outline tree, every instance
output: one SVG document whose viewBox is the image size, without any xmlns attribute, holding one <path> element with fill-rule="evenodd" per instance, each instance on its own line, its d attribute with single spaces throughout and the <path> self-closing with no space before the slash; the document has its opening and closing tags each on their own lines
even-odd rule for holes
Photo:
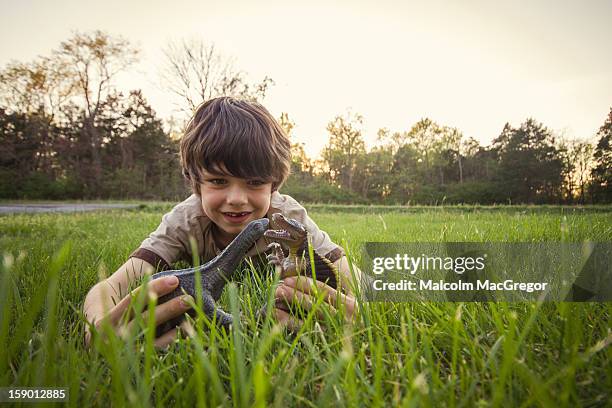
<svg viewBox="0 0 612 408">
<path fill-rule="evenodd" d="M 355 179 L 358 181 L 356 183 L 359 187 L 359 193 L 363 198 L 371 200 L 380 201 L 386 199 L 390 193 L 391 184 L 390 175 L 393 164 L 393 155 L 391 149 L 385 147 L 377 146 L 369 152 L 358 156 Z"/>
<path fill-rule="evenodd" d="M 479 153 L 482 148 L 477 140 L 471 137 L 470 138 L 462 140 L 460 144 L 460 154 L 462 158 L 461 161 L 460 181 L 462 182 L 468 179 L 475 177 L 475 159 Z"/>
<path fill-rule="evenodd" d="M 412 144 L 404 144 L 393 156 L 393 162 L 391 170 L 391 177 L 389 181 L 390 185 L 390 197 L 393 202 L 405 203 L 413 198 L 423 184 L 421 175 L 419 173 L 419 168 L 422 164 L 421 153 L 417 151 L 416 147 Z"/>
<path fill-rule="evenodd" d="M 555 144 L 555 140 L 551 132 L 541 124 L 532 119 L 528 119 L 518 128 L 513 128 L 507 123 L 500 136 L 494 140 L 493 145 L 500 161 L 500 166 L 497 176 L 497 181 L 500 186 L 500 191 L 505 191 L 506 197 L 516 202 L 535 202 L 552 201 L 561 197 L 561 188 L 563 177 L 563 163 L 559 156 L 559 152 Z"/>
<path fill-rule="evenodd" d="M 116 90 L 113 84 L 115 76 L 136 60 L 137 52 L 126 42 L 97 31 L 92 33 L 77 34 L 61 44 L 49 57 L 39 57 L 30 63 L 12 62 L 0 71 L 0 196 L 10 198 L 82 198 L 103 197 L 176 199 L 186 193 L 179 167 L 177 141 L 170 138 L 139 90 L 133 91 L 126 96 Z"/>
<path fill-rule="evenodd" d="M 98 127 L 105 140 L 102 151 L 102 158 L 104 166 L 104 179 L 102 191 L 105 196 L 115 197 L 124 199 L 137 197 L 152 198 L 156 197 L 173 198 L 180 195 L 183 186 L 178 157 L 178 143 L 171 140 L 164 131 L 162 123 L 148 103 L 140 90 L 133 90 L 125 97 L 121 93 L 111 95 L 103 104 L 99 114 Z"/>
<path fill-rule="evenodd" d="M 103 143 L 102 137 L 96 126 L 96 121 L 103 102 L 114 90 L 113 79 L 137 60 L 139 51 L 131 46 L 129 42 L 119 37 L 115 38 L 101 31 L 97 30 L 89 33 L 82 33 L 76 32 L 73 37 L 61 43 L 60 48 L 53 53 L 67 68 L 67 73 L 79 99 L 75 102 L 84 108 L 83 127 L 83 135 L 88 139 L 92 159 L 91 167 L 92 192 L 100 186 L 102 175 L 102 167 L 100 151 Z"/>
<path fill-rule="evenodd" d="M 396 154 L 398 150 L 408 142 L 406 139 L 406 133 L 394 132 L 393 133 L 387 128 L 380 128 L 377 132 L 377 141 L 381 146 L 386 148 L 390 150 L 392 154 Z"/>
<path fill-rule="evenodd" d="M 441 138 L 440 142 L 441 150 L 441 159 L 438 166 L 441 177 L 441 184 L 448 182 L 453 182 L 458 181 L 461 185 L 463 182 L 463 153 L 462 148 L 463 134 L 456 128 L 444 126 L 441 130 Z"/>
<path fill-rule="evenodd" d="M 406 132 L 392 132 L 385 128 L 379 129 L 378 134 L 378 141 L 393 154 L 393 162 L 392 173 L 388 178 L 393 180 L 389 183 L 390 195 L 395 201 L 405 202 L 411 199 L 424 199 L 432 202 L 443 198 L 446 184 L 463 183 L 466 154 L 474 152 L 473 139 L 465 143 L 462 134 L 458 129 L 446 126 L 441 126 L 429 118 L 423 118 L 416 123 Z"/>
<path fill-rule="evenodd" d="M 199 104 L 205 101 L 218 96 L 235 96 L 255 100 L 263 99 L 269 87 L 274 84 L 273 80 L 266 76 L 259 84 L 248 84 L 243 71 L 235 69 L 233 60 L 224 56 L 216 50 L 214 44 L 208 45 L 199 39 L 183 40 L 179 42 L 169 42 L 163 51 L 165 58 L 165 62 L 160 72 L 160 78 L 162 87 L 178 97 L 180 110 L 190 116 Z"/>
<path fill-rule="evenodd" d="M 62 108 L 74 94 L 74 84 L 69 80 L 68 67 L 60 59 L 49 57 L 39 57 L 32 62 L 24 63 L 15 61 L 8 64 L 0 73 L 0 103 L 13 111 L 28 114 L 36 114 L 46 117 L 51 121 L 60 113 Z"/>
<path fill-rule="evenodd" d="M 30 174 L 33 170 L 34 158 L 39 144 L 34 140 L 27 137 L 27 115 L 17 112 L 8 112 L 4 109 L 0 107 L 0 197 L 6 198 L 11 197 L 18 196 L 18 185 L 20 185 L 24 177 Z"/>
<path fill-rule="evenodd" d="M 29 63 L 12 62 L 0 72 L 0 105 L 4 105 L 10 111 L 22 114 L 26 124 L 28 144 L 38 146 L 31 159 L 33 171 L 39 171 L 53 178 L 54 166 L 54 140 L 57 134 L 53 125 L 54 120 L 60 117 L 62 109 L 72 96 L 74 88 L 68 78 L 66 66 L 56 58 L 40 57 Z M 19 142 L 16 138 L 13 142 Z"/>
<path fill-rule="evenodd" d="M 580 191 L 579 195 L 581 204 L 585 204 L 585 192 L 587 189 L 590 178 L 590 172 L 593 165 L 593 145 L 587 141 L 578 141 L 573 147 L 572 155 L 573 154 L 574 167 L 577 181 L 577 187 Z"/>
<path fill-rule="evenodd" d="M 612 202 L 612 107 L 604 123 L 600 128 L 597 134 L 599 138 L 593 157 L 595 164 L 591 173 L 593 181 L 592 184 L 592 193 L 596 201 L 609 203 Z"/>
<path fill-rule="evenodd" d="M 300 178 L 302 180 L 307 177 L 312 178 L 312 164 L 306 154 L 303 143 L 293 142 L 292 140 L 291 145 L 291 150 L 292 160 L 290 173 L 296 177 Z M 290 140 L 292 137 L 292 131 L 295 126 L 295 124 L 289 117 L 288 113 L 282 112 L 279 120 L 279 124 Z"/>
<path fill-rule="evenodd" d="M 420 120 L 414 124 L 405 136 L 409 143 L 413 146 L 420 156 L 417 160 L 419 170 L 418 172 L 423 184 L 431 185 L 444 183 L 443 176 L 441 170 L 444 160 L 441 156 L 444 149 L 443 140 L 443 128 L 429 118 L 425 118 Z M 436 169 L 438 170 L 439 178 L 436 177 Z"/>
<path fill-rule="evenodd" d="M 567 201 L 572 202 L 577 196 L 583 205 L 585 202 L 585 193 L 590 177 L 590 172 L 593 165 L 593 145 L 589 142 L 585 140 L 575 139 L 561 139 L 558 146 L 559 156 L 564 164 L 564 180 L 566 185 L 567 195 Z"/>
<path fill-rule="evenodd" d="M 328 143 L 323 152 L 323 159 L 329 167 L 331 175 L 333 180 L 339 183 L 342 187 L 352 191 L 353 187 L 353 178 L 359 156 L 365 154 L 365 145 L 362 134 L 361 126 L 363 122 L 363 117 L 358 114 L 349 114 L 345 116 L 337 116 L 326 126 L 330 136 Z"/>
</svg>

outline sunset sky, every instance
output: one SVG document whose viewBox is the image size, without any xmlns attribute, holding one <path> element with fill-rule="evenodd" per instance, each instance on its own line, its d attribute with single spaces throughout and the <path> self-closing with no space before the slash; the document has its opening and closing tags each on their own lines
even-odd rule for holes
<svg viewBox="0 0 612 408">
<path fill-rule="evenodd" d="M 86 31 L 97 29 L 126 38 L 143 51 L 142 61 L 119 80 L 120 89 L 141 88 L 156 112 L 165 119 L 176 109 L 171 95 L 160 89 L 158 71 L 163 57 L 160 49 L 170 40 L 200 38 L 215 45 L 224 55 L 235 58 L 235 67 L 246 71 L 254 82 L 267 75 L 277 82 L 263 102 L 277 118 L 285 111 L 296 124 L 295 139 L 305 142 L 308 154 L 317 154 L 327 141 L 326 124 L 336 115 L 352 110 L 365 116 L 364 137 L 371 147 L 378 129 L 384 126 L 394 131 L 408 130 L 419 118 L 428 117 L 441 124 L 459 128 L 466 137 L 474 137 L 486 145 L 499 134 L 505 122 L 517 126 L 528 117 L 533 117 L 554 131 L 570 137 L 592 138 L 612 107 L 612 24 L 612 1 L 432 1 L 412 2 L 388 1 L 304 2 L 300 5 L 284 1 L 174 1 L 170 2 L 140 1 L 0 1 L 0 68 L 11 60 L 28 61 L 55 48 L 75 30 Z"/>
</svg>

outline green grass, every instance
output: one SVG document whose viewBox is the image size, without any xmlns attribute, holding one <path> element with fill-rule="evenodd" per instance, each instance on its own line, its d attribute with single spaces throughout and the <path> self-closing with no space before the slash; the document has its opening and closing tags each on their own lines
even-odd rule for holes
<svg viewBox="0 0 612 408">
<path fill-rule="evenodd" d="M 272 281 L 251 268 L 245 268 L 236 282 L 228 286 L 219 305 L 241 317 L 228 334 L 201 317 L 197 337 L 177 341 L 166 353 L 152 349 L 152 331 L 143 320 L 142 330 L 126 340 L 110 336 L 107 344 L 98 339 L 90 352 L 83 345 L 84 324 L 80 312 L 86 292 L 103 276 L 112 273 L 155 227 L 170 204 L 158 203 L 140 209 L 70 214 L 0 215 L 0 253 L 3 257 L 0 285 L 0 386 L 52 386 L 69 388 L 71 406 L 96 405 L 166 406 L 177 403 L 182 406 L 288 406 L 389 406 L 610 406 L 612 384 L 611 303 L 364 303 L 356 325 L 345 325 L 339 317 L 326 314 L 323 322 L 317 323 L 311 313 L 300 333 L 292 334 L 278 328 L 270 319 L 259 323 L 254 314 L 270 297 Z M 360 244 L 367 241 L 610 241 L 612 237 L 611 208 L 525 207 L 429 207 L 407 208 L 352 206 L 345 207 L 320 205 L 311 207 L 310 216 L 337 242 L 342 243 L 357 262 Z"/>
</svg>

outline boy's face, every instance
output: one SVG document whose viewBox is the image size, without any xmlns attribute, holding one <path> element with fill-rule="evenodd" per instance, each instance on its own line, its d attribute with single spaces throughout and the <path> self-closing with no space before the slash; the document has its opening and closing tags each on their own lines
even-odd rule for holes
<svg viewBox="0 0 612 408">
<path fill-rule="evenodd" d="M 256 179 L 246 179 L 230 176 L 225 171 L 223 166 L 222 171 L 218 173 L 204 171 L 204 181 L 200 186 L 201 204 L 204 212 L 218 228 L 221 235 L 219 240 L 225 245 L 229 244 L 246 226 L 251 221 L 265 217 L 269 209 L 272 189 L 272 183 Z"/>
</svg>

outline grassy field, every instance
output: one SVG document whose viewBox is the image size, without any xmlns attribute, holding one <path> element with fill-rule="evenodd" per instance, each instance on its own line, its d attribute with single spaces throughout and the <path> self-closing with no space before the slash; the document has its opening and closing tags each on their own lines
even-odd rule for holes
<svg viewBox="0 0 612 408">
<path fill-rule="evenodd" d="M 69 388 L 69 405 L 166 406 L 176 403 L 182 406 L 327 406 L 332 403 L 338 406 L 610 406 L 612 395 L 612 303 L 364 303 L 355 325 L 345 325 L 339 317 L 327 314 L 321 325 L 310 314 L 300 333 L 287 333 L 269 320 L 257 322 L 254 312 L 270 298 L 272 279 L 261 280 L 260 272 L 246 267 L 224 293 L 220 303 L 224 308 L 242 316 L 229 333 L 214 328 L 202 317 L 196 338 L 181 339 L 165 352 L 152 349 L 152 330 L 142 321 L 142 329 L 126 340 L 110 336 L 107 343 L 97 340 L 90 352 L 83 347 L 84 324 L 80 311 L 87 290 L 103 276 L 112 273 L 158 224 L 162 214 L 172 206 L 158 202 L 138 209 L 72 214 L 0 215 L 0 253 L 3 257 L 0 285 L 0 386 L 49 386 Z M 357 259 L 361 243 L 368 241 L 514 241 L 612 241 L 612 207 L 583 208 L 539 207 L 435 207 L 401 208 L 315 205 L 310 208 L 310 216 Z"/>
</svg>

